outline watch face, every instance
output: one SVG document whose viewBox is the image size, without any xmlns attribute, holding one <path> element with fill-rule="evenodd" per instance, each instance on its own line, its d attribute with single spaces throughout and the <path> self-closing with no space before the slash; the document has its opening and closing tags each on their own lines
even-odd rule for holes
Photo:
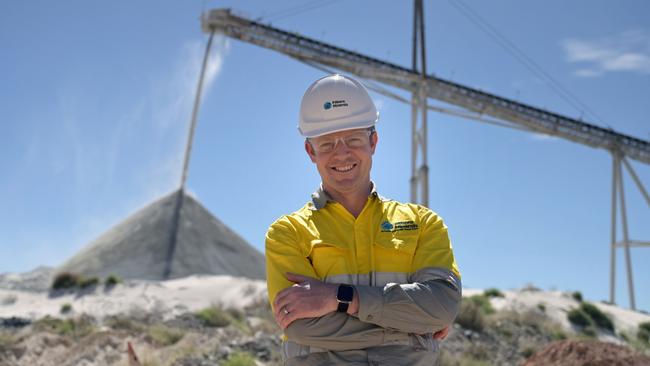
<svg viewBox="0 0 650 366">
<path fill-rule="evenodd" d="M 352 302 L 354 291 L 353 287 L 349 285 L 339 285 L 338 290 L 337 296 L 337 300 L 341 302 L 348 302 L 346 303 Z"/>
</svg>

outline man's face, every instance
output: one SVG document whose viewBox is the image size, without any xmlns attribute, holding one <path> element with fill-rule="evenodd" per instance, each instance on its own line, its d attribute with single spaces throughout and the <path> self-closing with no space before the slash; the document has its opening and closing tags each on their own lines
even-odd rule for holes
<svg viewBox="0 0 650 366">
<path fill-rule="evenodd" d="M 305 142 L 305 148 L 312 161 L 317 167 L 326 190 L 333 190 L 340 193 L 348 193 L 367 188 L 370 178 L 370 171 L 372 164 L 372 159 L 378 139 L 376 132 L 371 134 L 367 129 L 358 129 L 354 130 L 343 131 L 313 138 Z"/>
</svg>

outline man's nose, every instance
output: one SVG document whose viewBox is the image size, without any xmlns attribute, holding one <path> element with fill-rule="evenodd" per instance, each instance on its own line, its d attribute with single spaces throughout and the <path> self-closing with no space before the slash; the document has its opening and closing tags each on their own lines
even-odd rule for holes
<svg viewBox="0 0 650 366">
<path fill-rule="evenodd" d="M 342 154 L 349 153 L 350 149 L 345 142 L 343 138 L 337 138 L 335 142 L 334 150 L 333 150 L 335 154 Z"/>
</svg>

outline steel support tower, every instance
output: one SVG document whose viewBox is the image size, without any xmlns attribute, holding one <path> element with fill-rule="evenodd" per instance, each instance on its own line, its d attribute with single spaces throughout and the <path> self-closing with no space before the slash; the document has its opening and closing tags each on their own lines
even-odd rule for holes
<svg viewBox="0 0 650 366">
<path fill-rule="evenodd" d="M 429 188 L 428 179 L 429 175 L 427 147 L 427 131 L 428 115 L 426 90 L 427 86 L 426 79 L 426 59 L 424 23 L 423 12 L 423 0 L 414 0 L 413 39 L 413 43 L 412 66 L 413 72 L 420 75 L 419 86 L 416 90 L 412 91 L 411 106 L 411 116 L 412 124 L 411 128 L 412 142 L 411 167 L 410 190 L 410 201 L 429 207 Z M 420 71 L 418 71 L 418 59 L 420 59 Z"/>
</svg>

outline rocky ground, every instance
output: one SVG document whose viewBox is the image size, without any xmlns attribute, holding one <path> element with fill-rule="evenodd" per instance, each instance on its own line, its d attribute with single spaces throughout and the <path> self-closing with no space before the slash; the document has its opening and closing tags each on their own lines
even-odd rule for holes
<svg viewBox="0 0 650 366">
<path fill-rule="evenodd" d="M 524 364 L 524 366 L 551 366 L 574 365 L 607 366 L 635 366 L 650 365 L 650 357 L 633 351 L 626 347 L 619 345 L 608 343 L 583 341 L 579 340 L 564 340 L 566 341 L 556 342 L 547 346 L 541 351 L 529 358 Z"/>
<path fill-rule="evenodd" d="M 14 277 L 11 290 L 0 288 L 0 365 L 124 365 L 129 366 L 127 348 L 130 342 L 143 366 L 174 365 L 198 366 L 209 365 L 243 366 L 248 365 L 280 365 L 280 331 L 274 323 L 262 288 L 249 282 L 211 278 L 193 278 L 156 284 L 122 283 L 107 292 L 102 286 L 50 296 L 46 293 L 21 289 Z M 650 316 L 602 304 L 596 304 L 612 321 L 612 329 L 605 329 L 595 323 L 578 326 L 567 320 L 567 314 L 587 303 L 574 293 L 546 292 L 528 288 L 514 291 L 481 290 L 466 290 L 461 313 L 447 338 L 441 346 L 440 366 L 537 365 L 650 365 L 650 344 L 637 325 L 650 321 Z M 230 282 L 229 287 L 206 293 L 204 288 Z M 110 302 L 132 302 L 135 307 Z M 227 301 L 235 293 L 238 300 Z M 39 287 L 31 280 L 29 287 Z"/>
<path fill-rule="evenodd" d="M 62 365 L 128 365 L 127 354 L 127 344 L 131 343 L 142 364 L 146 366 L 167 365 L 199 366 L 204 365 L 254 365 L 258 364 L 273 365 L 280 364 L 280 340 L 278 331 L 270 320 L 267 304 L 255 304 L 243 310 L 225 309 L 215 306 L 196 313 L 186 313 L 167 320 L 157 317 L 110 316 L 101 321 L 88 315 L 75 316 L 47 317 L 31 322 L 16 318 L 4 319 L 0 337 L 0 365 Z"/>
</svg>

